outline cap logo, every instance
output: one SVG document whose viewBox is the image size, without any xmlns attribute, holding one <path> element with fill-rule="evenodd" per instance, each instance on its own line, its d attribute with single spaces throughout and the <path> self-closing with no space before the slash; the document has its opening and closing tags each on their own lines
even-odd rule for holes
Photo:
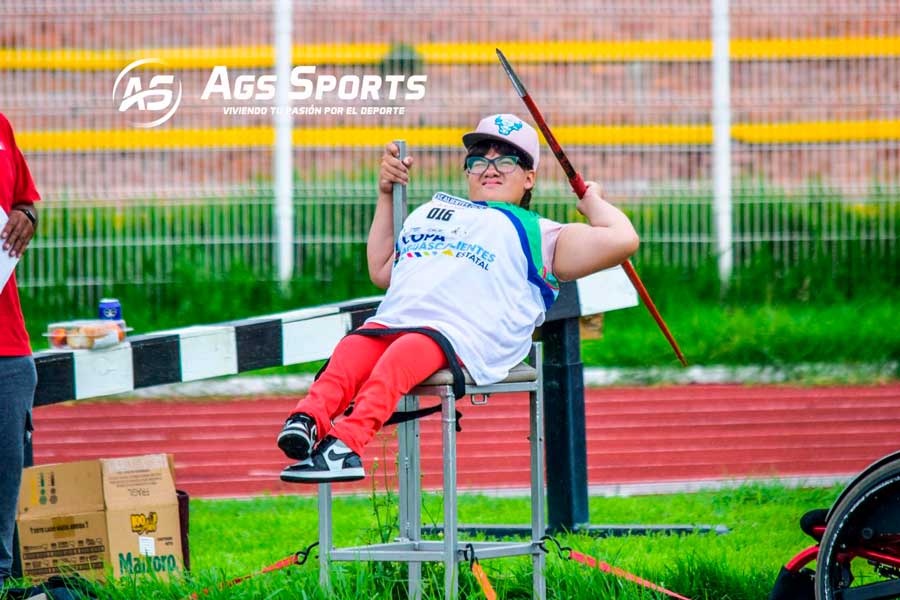
<svg viewBox="0 0 900 600">
<path fill-rule="evenodd" d="M 521 129 L 524 124 L 520 121 L 514 121 L 506 119 L 499 115 L 494 121 L 498 128 L 500 134 L 507 136 L 516 131 Z"/>
</svg>

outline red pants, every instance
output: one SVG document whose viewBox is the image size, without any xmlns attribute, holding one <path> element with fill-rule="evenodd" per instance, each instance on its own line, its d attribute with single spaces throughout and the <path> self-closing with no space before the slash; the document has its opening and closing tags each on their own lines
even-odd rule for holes
<svg viewBox="0 0 900 600">
<path fill-rule="evenodd" d="M 328 435 L 338 438 L 360 456 L 364 448 L 394 411 L 401 396 L 438 370 L 447 366 L 447 361 L 440 347 L 429 337 L 414 332 L 375 337 L 348 335 L 337 344 L 326 369 L 310 388 L 307 396 L 298 402 L 292 413 L 301 412 L 312 416 L 316 422 L 319 441 Z M 332 421 L 343 413 L 355 398 L 355 405 L 351 415 L 338 421 L 332 427 Z M 367 329 L 386 328 L 377 324 L 366 324 Z"/>
</svg>

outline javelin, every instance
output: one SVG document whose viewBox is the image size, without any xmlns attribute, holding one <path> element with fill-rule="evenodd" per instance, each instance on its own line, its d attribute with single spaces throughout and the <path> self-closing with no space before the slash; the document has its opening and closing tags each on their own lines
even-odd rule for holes
<svg viewBox="0 0 900 600">
<path fill-rule="evenodd" d="M 496 49 L 497 55 L 513 86 L 531 114 L 556 158 L 563 169 L 572 188 L 580 199 L 588 189 L 579 173 L 574 169 L 540 112 L 506 58 L 500 50 Z M 630 261 L 626 259 L 622 266 L 629 279 L 676 354 L 683 366 L 687 367 L 687 361 L 665 323 Z"/>
</svg>

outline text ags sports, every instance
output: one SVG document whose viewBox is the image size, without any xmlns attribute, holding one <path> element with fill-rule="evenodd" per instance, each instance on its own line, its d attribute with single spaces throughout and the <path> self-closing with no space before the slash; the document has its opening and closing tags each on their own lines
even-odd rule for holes
<svg viewBox="0 0 900 600">
<path fill-rule="evenodd" d="M 329 74 L 316 74 L 317 67 L 313 65 L 301 65 L 293 68 L 290 77 L 291 89 L 290 96 L 292 100 L 324 99 L 353 100 L 419 100 L 425 96 L 427 75 L 384 75 L 346 75 L 339 77 Z M 232 82 L 226 66 L 215 66 L 200 98 L 205 101 L 215 94 L 223 100 L 271 100 L 275 96 L 276 75 L 238 75 Z"/>
</svg>

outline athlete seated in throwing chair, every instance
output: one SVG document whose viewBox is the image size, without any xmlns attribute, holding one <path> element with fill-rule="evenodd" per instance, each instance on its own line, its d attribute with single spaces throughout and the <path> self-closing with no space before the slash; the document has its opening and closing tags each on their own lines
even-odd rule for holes
<svg viewBox="0 0 900 600">
<path fill-rule="evenodd" d="M 300 461 L 285 468 L 280 477 L 285 481 L 315 483 L 359 480 L 366 475 L 359 455 L 394 411 L 401 396 L 448 364 L 448 359 L 461 361 L 479 386 L 504 380 L 510 369 L 527 357 L 535 327 L 540 325 L 558 293 L 558 280 L 573 280 L 622 263 L 638 249 L 639 239 L 628 217 L 601 197 L 601 187 L 593 181 L 576 207 L 589 223 L 560 224 L 529 210 L 540 155 L 537 131 L 513 114 L 499 114 L 482 118 L 475 131 L 463 135 L 468 199 L 458 198 L 441 192 L 407 216 L 395 248 L 392 215 L 392 185 L 408 183 L 412 157 L 400 160 L 398 147 L 388 143 L 381 161 L 378 200 L 367 243 L 368 270 L 373 283 L 388 290 L 374 317 L 339 341 L 325 370 L 288 417 L 276 442 L 288 457 Z M 353 401 L 352 413 L 340 419 Z"/>
</svg>

